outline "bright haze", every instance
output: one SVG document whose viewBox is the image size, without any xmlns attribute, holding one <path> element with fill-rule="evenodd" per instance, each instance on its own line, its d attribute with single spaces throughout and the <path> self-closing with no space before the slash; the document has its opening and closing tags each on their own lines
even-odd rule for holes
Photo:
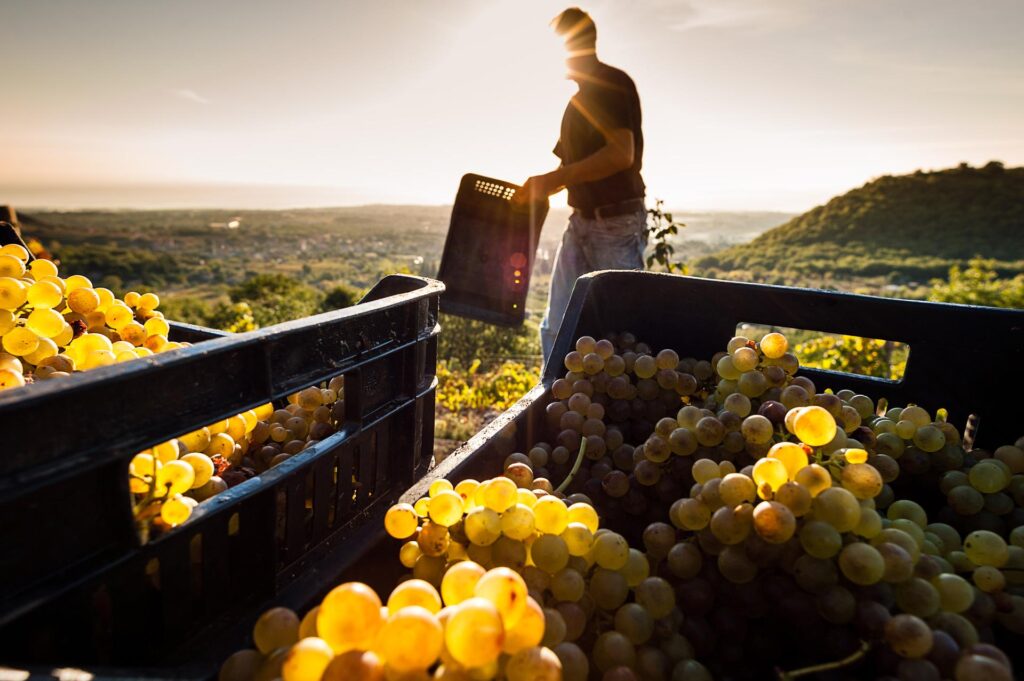
<svg viewBox="0 0 1024 681">
<path fill-rule="evenodd" d="M 247 208 L 378 203 L 451 203 L 461 174 L 474 171 L 518 182 L 554 167 L 553 147 L 564 105 L 576 86 L 566 80 L 561 43 L 547 24 L 567 3 L 529 0 L 288 1 L 242 0 L 5 0 L 0 6 L 3 45 L 0 61 L 0 203 L 58 207 L 230 206 Z M 1018 0 L 599 0 L 583 5 L 597 20 L 600 58 L 629 72 L 638 86 L 644 110 L 645 173 L 650 195 L 682 209 L 801 211 L 878 175 L 999 159 L 1010 165 L 1024 164 L 1024 4 Z"/>
</svg>

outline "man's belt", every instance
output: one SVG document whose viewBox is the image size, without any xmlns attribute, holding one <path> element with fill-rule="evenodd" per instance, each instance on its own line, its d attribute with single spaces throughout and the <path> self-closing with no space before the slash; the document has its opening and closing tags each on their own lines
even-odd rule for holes
<svg viewBox="0 0 1024 681">
<path fill-rule="evenodd" d="M 630 199 L 615 203 L 589 208 L 574 207 L 574 210 L 586 219 L 609 218 L 635 212 L 646 209 L 645 198 L 640 198 Z"/>
</svg>

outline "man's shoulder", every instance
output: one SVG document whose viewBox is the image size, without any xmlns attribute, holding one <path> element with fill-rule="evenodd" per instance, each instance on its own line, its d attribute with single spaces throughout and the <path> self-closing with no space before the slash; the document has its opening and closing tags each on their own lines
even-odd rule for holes
<svg viewBox="0 0 1024 681">
<path fill-rule="evenodd" d="M 613 86 L 620 89 L 626 89 L 636 91 L 635 81 L 624 71 L 601 61 L 601 79 Z"/>
<path fill-rule="evenodd" d="M 635 88 L 636 86 L 629 74 L 621 69 L 617 69 L 602 61 L 601 64 L 604 78 L 613 83 L 620 83 Z"/>
</svg>

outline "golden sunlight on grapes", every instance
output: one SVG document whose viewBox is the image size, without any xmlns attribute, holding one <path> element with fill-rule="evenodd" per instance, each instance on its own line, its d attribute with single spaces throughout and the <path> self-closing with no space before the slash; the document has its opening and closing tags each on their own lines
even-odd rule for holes
<svg viewBox="0 0 1024 681">
<path fill-rule="evenodd" d="M 318 626 L 296 635 L 298 615 L 265 614 L 283 629 L 284 647 L 268 651 L 257 644 L 225 661 L 221 679 L 235 678 L 235 668 L 300 680 L 303 670 L 354 670 L 352 678 L 686 680 L 771 676 L 776 669 L 830 668 L 862 678 L 891 674 L 894 678 L 1011 679 L 1011 659 L 989 640 L 1024 632 L 1024 438 L 990 452 L 969 448 L 945 416 L 916 405 L 892 407 L 851 391 L 822 389 L 802 374 L 783 334 L 769 333 L 760 342 L 737 336 L 710 360 L 681 357 L 670 349 L 657 352 L 626 333 L 598 339 L 583 336 L 565 358 L 566 373 L 553 382 L 543 420 L 551 437 L 505 456 L 499 477 L 484 480 L 436 478 L 387 510 L 382 523 L 405 573 L 383 606 L 367 585 L 342 584 L 319 607 Z M 318 635 L 330 645 L 334 656 L 328 661 Z M 744 652 L 763 645 L 764 657 Z M 280 660 L 296 660 L 294 673 Z"/>
</svg>

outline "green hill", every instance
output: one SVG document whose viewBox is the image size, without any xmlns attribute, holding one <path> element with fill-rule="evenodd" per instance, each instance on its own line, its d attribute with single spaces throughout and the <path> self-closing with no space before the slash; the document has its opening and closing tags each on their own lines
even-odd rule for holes
<svg viewBox="0 0 1024 681">
<path fill-rule="evenodd" d="M 899 176 L 883 176 L 811 210 L 745 244 L 731 247 L 693 262 L 693 272 L 706 276 L 790 284 L 832 285 L 846 280 L 887 284 L 923 283 L 934 277 L 946 277 L 950 266 L 977 256 L 994 259 L 999 273 L 1009 275 L 1024 271 L 1024 168 L 1004 168 L 1001 163 L 993 162 L 977 168 L 964 164 L 952 169 Z"/>
</svg>

